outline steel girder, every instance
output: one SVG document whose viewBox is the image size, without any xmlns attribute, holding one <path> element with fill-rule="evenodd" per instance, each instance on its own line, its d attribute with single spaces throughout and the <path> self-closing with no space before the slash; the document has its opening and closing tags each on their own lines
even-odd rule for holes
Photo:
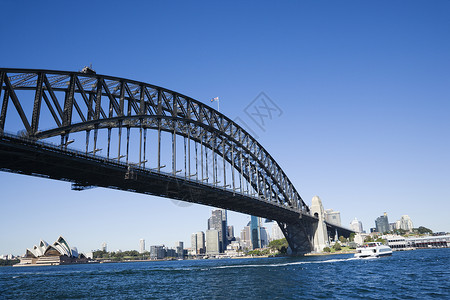
<svg viewBox="0 0 450 300">
<path fill-rule="evenodd" d="M 93 130 L 96 138 L 98 129 L 109 129 L 109 135 L 112 128 L 141 128 L 169 132 L 200 144 L 218 155 L 230 164 L 247 180 L 257 193 L 257 197 L 265 201 L 277 203 L 297 210 L 301 213 L 308 213 L 309 209 L 302 199 L 292 183 L 270 154 L 249 134 L 241 127 L 230 119 L 212 108 L 194 99 L 170 90 L 146 83 L 104 75 L 75 72 L 0 68 L 0 98 L 2 102 L 0 118 L 0 132 L 6 130 L 5 124 L 8 111 L 14 109 L 8 106 L 11 101 L 22 122 L 22 135 L 38 140 L 61 135 L 61 145 L 67 146 L 69 142 L 69 134 L 86 130 L 87 136 Z M 44 130 L 40 127 L 41 109 L 44 104 L 49 109 L 54 128 Z M 24 102 L 30 99 L 21 99 L 20 91 L 33 91 L 34 95 L 31 118 L 27 117 L 23 107 Z M 93 155 L 97 151 L 94 145 Z"/>
</svg>

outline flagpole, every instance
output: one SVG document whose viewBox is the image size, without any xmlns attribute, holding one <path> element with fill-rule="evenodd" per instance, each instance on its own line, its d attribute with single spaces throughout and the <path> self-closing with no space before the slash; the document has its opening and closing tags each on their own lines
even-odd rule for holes
<svg viewBox="0 0 450 300">
<path fill-rule="evenodd" d="M 219 97 L 214 97 L 216 98 L 212 98 L 211 101 L 212 102 L 217 101 L 218 108 L 217 111 L 220 112 Z"/>
</svg>

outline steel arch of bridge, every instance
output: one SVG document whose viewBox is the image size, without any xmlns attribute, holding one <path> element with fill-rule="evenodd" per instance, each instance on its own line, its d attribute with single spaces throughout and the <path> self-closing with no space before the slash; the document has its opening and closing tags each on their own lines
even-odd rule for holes
<svg viewBox="0 0 450 300">
<path fill-rule="evenodd" d="M 285 173 L 273 158 L 255 139 L 236 123 L 216 110 L 198 101 L 174 91 L 147 83 L 88 72 L 75 72 L 43 70 L 0 68 L 0 99 L 2 103 L 0 117 L 0 134 L 10 131 L 7 115 L 18 114 L 20 121 L 20 128 L 12 128 L 25 138 L 37 141 L 60 137 L 59 147 L 66 150 L 71 141 L 70 136 L 74 134 L 85 133 L 85 153 L 97 157 L 99 134 L 106 132 L 107 145 L 106 158 L 115 159 L 132 167 L 155 170 L 162 173 L 161 154 L 161 133 L 166 132 L 171 134 L 172 162 L 172 171 L 168 174 L 179 178 L 177 167 L 177 136 L 184 138 L 184 178 L 186 182 L 202 184 L 209 183 L 208 163 L 212 162 L 212 186 L 243 195 L 296 212 L 301 216 L 309 214 L 309 209 Z M 148 164 L 146 157 L 147 129 L 157 133 L 157 164 L 152 168 Z M 131 161 L 130 144 L 130 129 L 139 130 L 139 148 L 137 161 Z M 46 108 L 53 124 L 51 128 L 41 128 L 43 117 L 40 110 Z M 118 148 L 116 153 L 111 147 L 111 137 L 113 130 L 117 131 Z M 218 158 L 223 164 L 223 174 L 218 173 Z M 126 142 L 126 152 L 120 151 Z M 29 97 L 22 96 L 25 91 Z M 192 158 L 195 151 L 195 160 Z"/>
</svg>

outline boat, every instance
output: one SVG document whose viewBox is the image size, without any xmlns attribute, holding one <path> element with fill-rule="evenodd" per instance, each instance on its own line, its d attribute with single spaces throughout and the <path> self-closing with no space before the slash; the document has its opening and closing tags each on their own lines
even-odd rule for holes
<svg viewBox="0 0 450 300">
<path fill-rule="evenodd" d="M 380 242 L 370 242 L 365 244 L 361 247 L 356 248 L 355 258 L 377 257 L 383 256 L 387 256 L 392 255 L 392 250 L 389 246 L 385 245 L 384 245 Z"/>
</svg>

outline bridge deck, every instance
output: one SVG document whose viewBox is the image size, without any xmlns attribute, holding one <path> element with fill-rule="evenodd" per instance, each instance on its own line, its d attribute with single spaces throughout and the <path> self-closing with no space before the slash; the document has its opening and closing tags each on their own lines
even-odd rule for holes
<svg viewBox="0 0 450 300">
<path fill-rule="evenodd" d="M 275 220 L 281 222 L 296 222 L 301 218 L 314 219 L 314 217 L 291 208 L 246 195 L 192 180 L 186 180 L 182 177 L 137 167 L 132 167 L 124 163 L 72 150 L 65 150 L 53 145 L 5 134 L 0 134 L 0 170 L 10 172 L 36 176 L 75 183 L 77 187 L 90 186 L 95 186 L 122 190 L 164 197 L 222 208 Z"/>
</svg>

